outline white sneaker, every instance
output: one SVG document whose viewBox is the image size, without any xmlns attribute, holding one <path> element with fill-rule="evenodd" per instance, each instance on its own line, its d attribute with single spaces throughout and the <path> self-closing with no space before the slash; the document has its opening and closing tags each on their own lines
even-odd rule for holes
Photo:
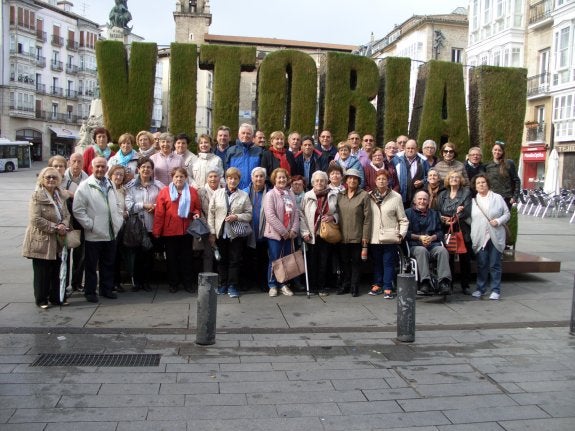
<svg viewBox="0 0 575 431">
<path fill-rule="evenodd" d="M 277 288 L 273 287 L 269 289 L 269 296 L 272 297 L 276 297 L 278 296 L 278 292 Z"/>
<path fill-rule="evenodd" d="M 482 293 L 478 290 L 474 291 L 471 295 L 473 297 L 477 299 L 481 299 L 482 295 Z"/>
<path fill-rule="evenodd" d="M 496 292 L 492 292 L 489 297 L 490 300 L 499 300 L 500 298 L 500 294 Z"/>
<path fill-rule="evenodd" d="M 286 285 L 283 285 L 280 290 L 281 290 L 281 293 L 286 296 L 293 296 L 294 294 L 290 288 Z"/>
</svg>

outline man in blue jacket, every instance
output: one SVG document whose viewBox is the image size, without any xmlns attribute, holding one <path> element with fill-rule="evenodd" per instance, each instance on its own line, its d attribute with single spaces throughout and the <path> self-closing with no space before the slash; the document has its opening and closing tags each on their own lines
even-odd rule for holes
<svg viewBox="0 0 575 431">
<path fill-rule="evenodd" d="M 409 226 L 406 238 L 411 254 L 416 259 L 419 276 L 420 286 L 420 290 L 424 293 L 433 293 L 430 281 L 429 260 L 433 259 L 437 261 L 437 274 L 439 281 L 438 289 L 440 294 L 451 294 L 451 280 L 452 278 L 449 263 L 449 253 L 442 243 L 444 235 L 440 218 L 439 213 L 432 209 L 428 209 L 429 197 L 426 191 L 417 191 L 413 199 L 413 206 L 406 210 L 406 215 L 409 221 Z"/>
<path fill-rule="evenodd" d="M 229 148 L 227 152 L 224 164 L 224 171 L 231 167 L 235 167 L 240 170 L 241 176 L 240 182 L 238 188 L 243 189 L 249 186 L 253 168 L 261 166 L 261 158 L 263 150 L 262 148 L 253 144 L 252 139 L 254 131 L 252 126 L 246 122 L 240 125 L 238 134 L 238 138 L 235 145 Z"/>
</svg>

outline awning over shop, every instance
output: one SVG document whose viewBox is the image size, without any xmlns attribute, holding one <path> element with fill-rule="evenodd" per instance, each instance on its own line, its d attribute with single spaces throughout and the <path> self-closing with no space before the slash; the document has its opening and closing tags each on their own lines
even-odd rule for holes
<svg viewBox="0 0 575 431">
<path fill-rule="evenodd" d="M 79 137 L 78 132 L 70 129 L 65 128 L 53 127 L 49 127 L 50 130 L 54 133 L 55 133 L 58 138 L 71 139 L 78 139 Z"/>
</svg>

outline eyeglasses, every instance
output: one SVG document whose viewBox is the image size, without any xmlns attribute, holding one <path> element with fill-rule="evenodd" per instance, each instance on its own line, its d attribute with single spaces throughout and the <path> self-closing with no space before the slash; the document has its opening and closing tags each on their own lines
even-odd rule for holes
<svg viewBox="0 0 575 431">
<path fill-rule="evenodd" d="M 57 176 L 51 175 L 47 175 L 43 177 L 44 179 L 49 180 L 57 180 L 58 178 Z"/>
<path fill-rule="evenodd" d="M 402 144 L 403 142 L 403 144 L 407 143 L 407 140 L 398 140 L 397 142 L 398 144 Z"/>
<path fill-rule="evenodd" d="M 443 150 L 443 153 L 446 154 L 452 154 L 456 151 L 452 150 Z"/>
<path fill-rule="evenodd" d="M 363 139 L 363 142 L 374 142 L 374 139 Z"/>
<path fill-rule="evenodd" d="M 481 154 L 477 153 L 473 153 L 468 155 L 470 156 L 468 157 L 481 157 Z"/>
<path fill-rule="evenodd" d="M 358 137 L 352 137 L 348 139 L 352 140 L 360 140 L 360 138 Z"/>
</svg>

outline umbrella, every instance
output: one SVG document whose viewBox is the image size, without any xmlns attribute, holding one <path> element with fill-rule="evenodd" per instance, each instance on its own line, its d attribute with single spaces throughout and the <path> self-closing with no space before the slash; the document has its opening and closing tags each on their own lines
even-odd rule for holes
<svg viewBox="0 0 575 431">
<path fill-rule="evenodd" d="M 523 183 L 523 175 L 524 167 L 523 163 L 523 159 L 522 155 L 519 159 L 519 162 L 517 170 L 517 175 L 521 181 L 522 185 Z M 525 188 L 525 186 L 522 187 Z"/>
<path fill-rule="evenodd" d="M 305 275 L 306 287 L 307 296 L 308 300 L 310 298 L 309 281 L 308 277 L 307 258 L 306 253 L 307 245 L 305 241 L 302 241 L 302 247 L 304 262 Z"/>
<path fill-rule="evenodd" d="M 545 174 L 545 179 L 543 187 L 544 192 L 548 194 L 553 194 L 557 195 L 560 191 L 559 182 L 559 158 L 557 150 L 553 149 L 550 154 L 547 163 L 547 168 Z"/>
<path fill-rule="evenodd" d="M 64 245 L 62 249 L 61 255 L 61 259 L 60 274 L 59 273 L 60 281 L 60 304 L 64 303 L 66 292 L 66 284 L 67 266 L 68 248 Z"/>
</svg>

